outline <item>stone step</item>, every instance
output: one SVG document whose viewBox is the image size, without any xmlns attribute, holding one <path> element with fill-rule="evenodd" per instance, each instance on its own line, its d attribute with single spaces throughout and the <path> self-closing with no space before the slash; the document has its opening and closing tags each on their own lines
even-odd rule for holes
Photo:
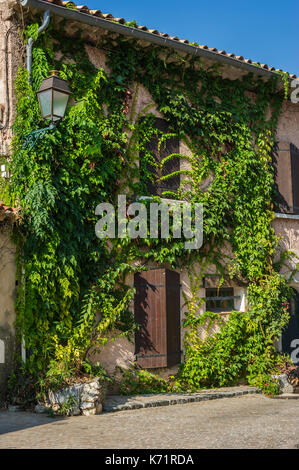
<svg viewBox="0 0 299 470">
<path fill-rule="evenodd" d="M 279 399 L 290 399 L 294 400 L 299 399 L 299 394 L 295 393 L 282 393 L 284 394 L 274 396 L 270 398 Z"/>
<path fill-rule="evenodd" d="M 182 404 L 216 399 L 236 397 L 244 395 L 260 393 L 258 389 L 254 387 L 243 387 L 231 387 L 226 389 L 204 390 L 199 392 L 186 394 L 187 393 L 178 393 L 152 394 L 133 396 L 128 396 L 108 395 L 103 406 L 103 412 L 114 412 L 161 406 L 168 406 L 178 404 Z"/>
</svg>

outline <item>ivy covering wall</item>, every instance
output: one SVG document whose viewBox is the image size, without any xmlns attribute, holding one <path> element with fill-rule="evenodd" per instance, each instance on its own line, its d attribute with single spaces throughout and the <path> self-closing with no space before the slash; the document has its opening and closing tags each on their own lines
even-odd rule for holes
<svg viewBox="0 0 299 470">
<path fill-rule="evenodd" d="M 96 69 L 89 60 L 82 38 L 70 39 L 52 25 L 35 43 L 33 59 L 33 86 L 29 86 L 27 70 L 20 69 L 16 85 L 17 117 L 14 126 L 14 150 L 11 165 L 11 199 L 22 208 L 22 223 L 17 234 L 19 273 L 17 320 L 19 334 L 24 336 L 28 353 L 27 370 L 42 386 L 53 385 L 84 371 L 95 374 L 100 372 L 88 361 L 90 350 L 102 346 L 107 340 L 107 332 L 116 328 L 130 337 L 134 329 L 134 321 L 128 307 L 134 293 L 125 283 L 126 275 L 133 272 L 137 260 L 144 270 L 147 262 L 167 263 L 175 269 L 187 268 L 190 274 L 192 297 L 186 299 L 188 310 L 186 315 L 185 358 L 174 386 L 183 389 L 229 385 L 245 376 L 251 382 L 267 388 L 270 374 L 279 361 L 274 345 L 288 319 L 287 302 L 291 290 L 273 262 L 277 247 L 277 240 L 272 227 L 273 218 L 274 174 L 271 157 L 283 96 L 276 88 L 279 78 L 265 82 L 251 75 L 233 81 L 222 78 L 219 67 L 204 69 L 199 58 L 181 57 L 171 51 L 153 46 L 145 49 L 125 38 L 99 40 L 98 48 L 104 50 L 111 73 Z M 160 144 L 175 136 L 191 150 L 192 156 L 175 154 L 168 157 L 187 161 L 186 170 L 181 170 L 181 184 L 177 193 L 164 195 L 204 205 L 204 246 L 199 250 L 185 251 L 183 239 L 112 239 L 109 244 L 95 237 L 95 207 L 103 201 L 117 205 L 117 194 L 127 194 L 128 202 L 136 200 L 137 195 L 146 194 L 146 180 L 151 177 L 147 164 L 153 160 L 147 145 L 154 135 L 160 137 Z M 43 78 L 47 77 L 51 69 L 59 70 L 61 77 L 68 80 L 74 100 L 62 122 L 30 151 L 22 149 L 22 135 L 45 126 L 40 116 L 36 92 Z M 203 276 L 208 265 L 215 265 L 219 274 L 248 284 L 249 311 L 245 313 L 233 312 L 225 324 L 218 314 L 208 312 L 198 317 L 198 307 L 204 300 L 197 297 Z M 146 88 L 169 125 L 170 133 L 162 136 L 154 126 L 153 110 L 150 106 L 137 116 L 138 83 Z M 198 331 L 200 325 L 210 328 L 215 322 L 220 325 L 220 332 L 201 341 Z M 223 246 L 229 242 L 234 256 L 223 256 Z M 37 35 L 37 23 L 27 29 L 25 37 Z M 210 178 L 208 189 L 201 191 L 202 183 Z M 255 101 L 248 96 L 247 90 L 255 91 Z M 195 262 L 202 270 L 194 271 Z"/>
</svg>

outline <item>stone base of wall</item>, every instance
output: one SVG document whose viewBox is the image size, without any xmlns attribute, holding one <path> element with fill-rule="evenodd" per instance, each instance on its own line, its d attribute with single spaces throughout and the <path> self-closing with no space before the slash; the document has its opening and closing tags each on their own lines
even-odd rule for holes
<svg viewBox="0 0 299 470">
<path fill-rule="evenodd" d="M 49 391 L 48 394 L 46 403 L 36 405 L 35 412 L 40 413 L 51 412 L 58 415 L 74 416 L 78 415 L 82 415 L 86 416 L 98 414 L 102 412 L 102 404 L 104 397 L 104 390 L 98 378 L 86 383 L 82 383 L 67 387 L 58 391 Z"/>
<path fill-rule="evenodd" d="M 297 391 L 298 387 L 294 387 L 288 380 L 288 375 L 286 374 L 282 374 L 278 375 L 275 375 L 272 377 L 279 380 L 279 386 L 280 394 L 287 394 L 298 393 Z"/>
</svg>

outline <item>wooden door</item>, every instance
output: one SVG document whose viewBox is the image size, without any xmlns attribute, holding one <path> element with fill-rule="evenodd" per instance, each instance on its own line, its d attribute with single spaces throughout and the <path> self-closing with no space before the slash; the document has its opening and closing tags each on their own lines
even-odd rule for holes
<svg viewBox="0 0 299 470">
<path fill-rule="evenodd" d="M 180 338 L 181 331 L 180 326 L 180 274 L 174 271 L 166 270 L 166 299 L 167 321 L 167 366 L 169 367 L 181 363 Z"/>
<path fill-rule="evenodd" d="M 135 321 L 140 325 L 140 329 L 135 333 L 135 351 L 137 362 L 142 368 L 152 368 L 169 367 L 180 362 L 180 286 L 178 273 L 161 268 L 135 274 L 134 280 L 134 284 L 136 291 L 134 302 Z"/>
<path fill-rule="evenodd" d="M 290 319 L 289 323 L 283 332 L 282 337 L 282 352 L 286 353 L 291 355 L 294 349 L 294 345 L 292 348 L 292 343 L 295 339 L 299 340 L 299 292 L 296 292 L 295 296 L 290 300 Z M 296 365 L 299 365 L 297 362 Z"/>
</svg>

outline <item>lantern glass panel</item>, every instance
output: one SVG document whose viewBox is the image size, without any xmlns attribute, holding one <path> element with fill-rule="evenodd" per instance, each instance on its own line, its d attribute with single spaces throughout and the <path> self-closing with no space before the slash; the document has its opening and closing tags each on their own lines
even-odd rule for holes
<svg viewBox="0 0 299 470">
<path fill-rule="evenodd" d="M 56 90 L 53 90 L 53 119 L 54 121 L 60 119 L 62 119 L 64 116 L 69 98 L 69 94 L 62 93 Z"/>
<path fill-rule="evenodd" d="M 51 110 L 52 94 L 52 90 L 46 90 L 39 93 L 39 98 L 42 116 L 44 118 L 51 119 Z"/>
</svg>

